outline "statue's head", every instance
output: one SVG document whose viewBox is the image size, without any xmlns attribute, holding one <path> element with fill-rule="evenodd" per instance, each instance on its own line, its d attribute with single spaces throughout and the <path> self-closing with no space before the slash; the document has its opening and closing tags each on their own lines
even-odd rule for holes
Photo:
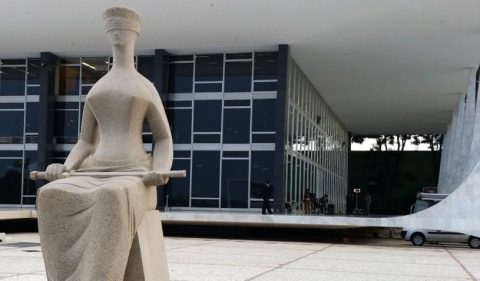
<svg viewBox="0 0 480 281">
<path fill-rule="evenodd" d="M 141 19 L 138 13 L 131 9 L 123 7 L 113 7 L 107 9 L 103 14 L 105 24 L 106 32 L 109 36 L 111 43 L 118 46 L 125 45 L 131 42 L 136 40 L 142 29 Z"/>
</svg>

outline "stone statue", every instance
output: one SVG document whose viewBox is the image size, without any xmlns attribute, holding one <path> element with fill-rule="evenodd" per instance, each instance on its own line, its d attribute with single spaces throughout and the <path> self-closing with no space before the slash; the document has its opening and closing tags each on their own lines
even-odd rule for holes
<svg viewBox="0 0 480 281">
<path fill-rule="evenodd" d="M 113 48 L 113 68 L 93 86 L 86 98 L 79 139 L 64 164 L 50 164 L 44 177 L 51 182 L 40 189 L 37 203 L 39 231 L 48 279 L 56 281 L 71 280 L 91 281 L 146 280 L 169 280 L 160 217 L 156 207 L 156 186 L 166 184 L 172 163 L 173 145 L 165 112 L 158 94 L 152 83 L 137 72 L 134 66 L 134 44 L 141 30 L 140 16 L 132 9 L 115 7 L 104 12 L 106 30 Z M 155 139 L 153 156 L 145 152 L 141 135 L 144 121 L 148 122 Z M 110 177 L 111 173 L 125 176 Z M 69 171 L 73 171 L 70 177 L 65 177 Z M 103 174 L 107 177 L 89 176 Z M 131 176 L 136 173 L 144 177 Z"/>
</svg>

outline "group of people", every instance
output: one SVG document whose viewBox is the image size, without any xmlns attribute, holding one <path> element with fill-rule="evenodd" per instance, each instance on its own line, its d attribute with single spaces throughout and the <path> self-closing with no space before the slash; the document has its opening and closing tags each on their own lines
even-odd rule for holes
<svg viewBox="0 0 480 281">
<path fill-rule="evenodd" d="M 311 214 L 322 214 L 326 215 L 328 210 L 328 195 L 323 193 L 323 197 L 317 198 L 316 193 L 311 192 L 309 188 L 308 187 L 305 191 L 303 198 L 304 209 L 304 213 L 308 215 Z"/>
</svg>

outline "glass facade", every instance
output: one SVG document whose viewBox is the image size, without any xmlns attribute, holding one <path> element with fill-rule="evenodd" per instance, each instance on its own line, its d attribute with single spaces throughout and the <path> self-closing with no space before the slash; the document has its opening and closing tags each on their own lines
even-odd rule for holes
<svg viewBox="0 0 480 281">
<path fill-rule="evenodd" d="M 0 60 L 0 118 L 1 122 L 0 129 L 0 205 L 35 204 L 36 184 L 28 178 L 29 172 L 36 169 L 36 158 L 38 131 L 38 115 L 37 105 L 39 101 L 38 91 L 39 87 L 39 60 L 32 58 L 26 59 L 10 59 Z"/>
<path fill-rule="evenodd" d="M 293 60 L 289 58 L 287 71 L 286 112 L 278 112 L 284 103 L 277 98 L 279 81 L 279 52 L 273 51 L 229 53 L 170 55 L 168 59 L 167 99 L 164 105 L 171 128 L 174 145 L 173 170 L 187 170 L 187 177 L 171 180 L 166 188 L 169 207 L 180 209 L 185 208 L 242 209 L 261 208 L 263 187 L 266 180 L 275 181 L 275 158 L 279 149 L 285 156 L 284 185 L 285 203 L 299 204 L 307 187 L 319 194 L 328 194 L 337 211 L 343 211 L 347 180 L 347 132 Z M 40 59 L 11 59 L 0 61 L 0 161 L 0 205 L 35 205 L 36 183 L 28 179 L 29 171 L 36 169 L 39 130 L 45 130 L 38 125 L 40 90 Z M 55 94 L 53 132 L 51 142 L 54 148 L 52 162 L 63 163 L 78 138 L 85 98 L 92 85 L 110 70 L 112 58 L 106 57 L 91 57 L 61 58 L 57 67 L 57 89 Z M 153 83 L 155 79 L 155 56 L 136 56 L 135 63 L 138 71 Z M 285 116 L 285 147 L 276 147 L 278 116 Z M 143 132 L 145 150 L 152 151 L 152 135 L 146 125 Z"/>
<path fill-rule="evenodd" d="M 277 52 L 246 52 L 238 53 L 194 54 L 170 56 L 168 101 L 166 108 L 170 123 L 174 142 L 174 168 L 182 168 L 188 171 L 188 180 L 172 180 L 169 184 L 169 207 L 242 209 L 257 208 L 261 203 L 261 189 L 266 181 L 273 178 L 273 156 L 275 148 L 275 127 L 273 123 L 277 93 Z"/>
<path fill-rule="evenodd" d="M 335 212 L 345 214 L 348 176 L 348 133 L 344 127 L 293 59 L 289 57 L 287 79 L 287 111 L 286 172 L 285 178 L 286 194 L 285 202 L 290 202 L 294 208 L 301 205 L 306 188 L 320 197 L 327 193 L 329 199 L 329 203 L 334 205 Z"/>
</svg>

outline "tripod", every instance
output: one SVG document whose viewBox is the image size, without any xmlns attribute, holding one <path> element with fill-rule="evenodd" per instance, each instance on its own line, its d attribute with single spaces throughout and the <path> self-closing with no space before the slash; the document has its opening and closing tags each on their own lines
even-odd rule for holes
<svg viewBox="0 0 480 281">
<path fill-rule="evenodd" d="M 361 215 L 362 213 L 362 212 L 358 207 L 358 192 L 355 192 L 355 208 L 352 213 L 352 215 Z"/>
</svg>

